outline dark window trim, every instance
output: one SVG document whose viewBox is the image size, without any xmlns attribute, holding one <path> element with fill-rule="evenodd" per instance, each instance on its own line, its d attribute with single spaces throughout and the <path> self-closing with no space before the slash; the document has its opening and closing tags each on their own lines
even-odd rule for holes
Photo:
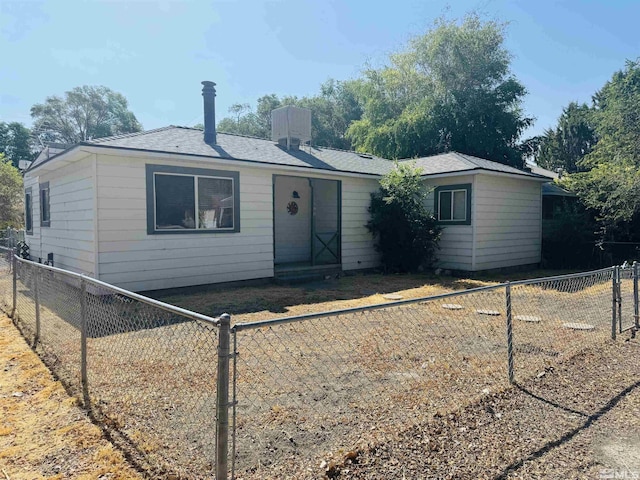
<svg viewBox="0 0 640 480">
<path fill-rule="evenodd" d="M 435 198 L 435 205 L 434 212 L 439 224 L 443 226 L 466 225 L 471 225 L 472 220 L 471 209 L 471 195 L 472 185 L 470 184 L 465 184 L 445 185 L 436 187 L 434 194 Z M 439 196 L 440 192 L 454 191 L 455 190 L 466 190 L 466 220 L 462 221 L 456 220 L 439 220 Z"/>
<path fill-rule="evenodd" d="M 40 223 L 41 227 L 50 227 L 51 221 L 51 199 L 49 182 L 44 182 L 39 185 L 39 193 L 40 215 Z M 44 220 L 43 210 L 44 204 L 42 201 L 42 192 L 47 189 L 49 198 L 48 205 L 48 220 Z"/>
<path fill-rule="evenodd" d="M 28 235 L 33 235 L 33 202 L 32 187 L 26 187 L 25 190 L 25 233 Z M 27 220 L 29 214 L 31 221 L 31 227 L 29 230 Z M 27 201 L 27 196 L 29 196 L 31 200 L 30 201 L 30 205 Z M 29 213 L 27 209 L 31 210 Z"/>
<path fill-rule="evenodd" d="M 150 164 L 146 164 L 146 189 L 147 211 L 147 234 L 152 235 L 197 234 L 224 234 L 240 232 L 240 195 L 239 172 L 235 171 L 220 170 L 174 166 Z M 234 196 L 234 228 L 230 229 L 210 230 L 212 229 L 174 230 L 155 230 L 155 195 L 154 174 L 156 173 L 177 174 L 198 176 L 219 177 L 228 178 L 233 180 Z"/>
</svg>

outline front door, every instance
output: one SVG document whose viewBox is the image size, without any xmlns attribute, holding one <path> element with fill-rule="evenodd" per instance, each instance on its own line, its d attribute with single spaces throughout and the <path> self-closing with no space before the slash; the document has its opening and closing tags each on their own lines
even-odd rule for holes
<svg viewBox="0 0 640 480">
<path fill-rule="evenodd" d="M 311 263 L 311 186 L 307 177 L 274 176 L 274 232 L 275 264 L 292 263 Z"/>
</svg>

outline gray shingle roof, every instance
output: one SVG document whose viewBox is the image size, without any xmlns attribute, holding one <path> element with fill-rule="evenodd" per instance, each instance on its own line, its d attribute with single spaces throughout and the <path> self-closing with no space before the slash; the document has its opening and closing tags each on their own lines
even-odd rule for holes
<svg viewBox="0 0 640 480">
<path fill-rule="evenodd" d="M 412 161 L 418 166 L 422 168 L 424 175 L 453 172 L 460 172 L 479 169 L 503 173 L 514 174 L 528 176 L 537 178 L 541 178 L 541 175 L 525 171 L 506 165 L 477 157 L 455 152 L 451 152 L 420 158 L 403 160 L 403 162 Z"/>
<path fill-rule="evenodd" d="M 205 144 L 202 130 L 186 127 L 170 126 L 153 130 L 93 140 L 80 144 L 85 145 L 179 154 L 247 161 L 267 164 L 374 175 L 382 175 L 393 169 L 393 162 L 380 157 L 349 151 L 314 146 L 288 151 L 272 141 L 263 139 L 232 134 L 217 133 L 217 145 Z M 423 169 L 425 175 L 469 171 L 478 169 L 513 174 L 541 179 L 543 177 L 494 162 L 462 154 L 452 152 L 412 160 Z"/>
<path fill-rule="evenodd" d="M 386 173 L 391 162 L 379 157 L 341 150 L 319 147 L 302 147 L 298 150 L 287 150 L 268 140 L 232 134 L 217 133 L 217 145 L 210 145 L 204 142 L 202 129 L 172 126 L 140 133 L 94 140 L 88 144 L 132 149 L 168 152 L 219 158 L 224 158 L 272 164 L 378 175 Z"/>
</svg>

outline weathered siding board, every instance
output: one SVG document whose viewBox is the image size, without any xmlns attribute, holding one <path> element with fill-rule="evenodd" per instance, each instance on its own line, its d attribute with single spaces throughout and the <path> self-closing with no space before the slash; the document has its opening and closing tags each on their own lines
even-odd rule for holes
<svg viewBox="0 0 640 480">
<path fill-rule="evenodd" d="M 458 225 L 444 226 L 440 241 L 440 248 L 436 253 L 437 260 L 436 265 L 440 268 L 469 271 L 473 269 L 472 265 L 473 255 L 473 230 L 477 224 L 476 219 L 472 218 L 472 225 Z M 460 176 L 434 179 L 427 179 L 424 184 L 429 191 L 426 201 L 427 208 L 435 215 L 435 197 L 433 191 L 436 187 L 440 186 L 466 184 L 472 184 L 471 196 L 473 204 L 475 194 L 473 185 L 475 176 L 469 175 Z"/>
<path fill-rule="evenodd" d="M 25 177 L 25 185 L 32 187 L 33 201 L 34 235 L 28 236 L 31 257 L 36 260 L 40 258 L 44 261 L 49 253 L 53 253 L 55 266 L 95 277 L 95 250 L 96 246 L 94 230 L 94 185 L 92 156 L 88 156 L 83 159 L 52 171 L 33 176 L 28 173 Z M 40 227 L 40 208 L 39 185 L 49 181 L 51 222 L 49 227 Z"/>
<path fill-rule="evenodd" d="M 368 210 L 370 203 L 370 194 L 379 188 L 379 183 L 376 179 L 342 178 L 342 185 L 342 266 L 343 270 L 353 270 L 378 267 L 380 260 L 380 255 L 375 251 L 373 238 L 366 228 L 366 224 L 370 217 Z"/>
<path fill-rule="evenodd" d="M 522 180 L 505 177 L 478 175 L 476 179 L 475 198 L 477 214 L 477 223 L 475 253 L 476 260 L 475 269 L 480 270 L 539 263 L 541 254 L 541 184 L 536 181 Z"/>
</svg>

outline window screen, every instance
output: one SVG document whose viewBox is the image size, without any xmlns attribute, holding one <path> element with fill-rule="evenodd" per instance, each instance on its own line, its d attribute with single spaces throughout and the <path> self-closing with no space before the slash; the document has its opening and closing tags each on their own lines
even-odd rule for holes
<svg viewBox="0 0 640 480">
<path fill-rule="evenodd" d="M 194 177 L 190 176 L 160 174 L 155 176 L 155 191 L 156 223 L 155 228 L 159 230 L 186 229 L 195 229 L 195 200 Z"/>
<path fill-rule="evenodd" d="M 25 228 L 27 233 L 33 233 L 33 214 L 32 207 L 33 209 L 32 193 L 30 187 L 25 194 Z"/>
<path fill-rule="evenodd" d="M 198 228 L 205 229 L 210 229 L 233 228 L 233 208 L 234 204 L 233 191 L 233 181 L 229 179 L 198 177 L 198 206 L 199 212 L 198 219 L 199 223 Z"/>
<path fill-rule="evenodd" d="M 452 219 L 452 213 L 451 209 L 452 205 L 452 192 L 448 191 L 444 192 L 439 192 L 440 197 L 439 210 L 439 219 L 445 221 Z"/>
<path fill-rule="evenodd" d="M 48 182 L 41 185 L 40 188 L 40 204 L 41 222 L 41 226 L 50 226 L 50 193 L 49 186 Z"/>
<path fill-rule="evenodd" d="M 234 228 L 234 215 L 235 203 L 233 178 L 219 178 L 194 175 L 177 175 L 156 173 L 154 177 L 155 203 L 155 230 L 221 230 Z"/>
<path fill-rule="evenodd" d="M 467 205 L 466 198 L 466 191 L 464 190 L 453 191 L 453 220 L 466 220 L 466 209 Z"/>
<path fill-rule="evenodd" d="M 460 184 L 458 185 L 449 185 L 438 187 L 436 189 L 435 199 L 437 219 L 444 224 L 453 225 L 471 225 L 471 196 L 471 184 Z"/>
</svg>

